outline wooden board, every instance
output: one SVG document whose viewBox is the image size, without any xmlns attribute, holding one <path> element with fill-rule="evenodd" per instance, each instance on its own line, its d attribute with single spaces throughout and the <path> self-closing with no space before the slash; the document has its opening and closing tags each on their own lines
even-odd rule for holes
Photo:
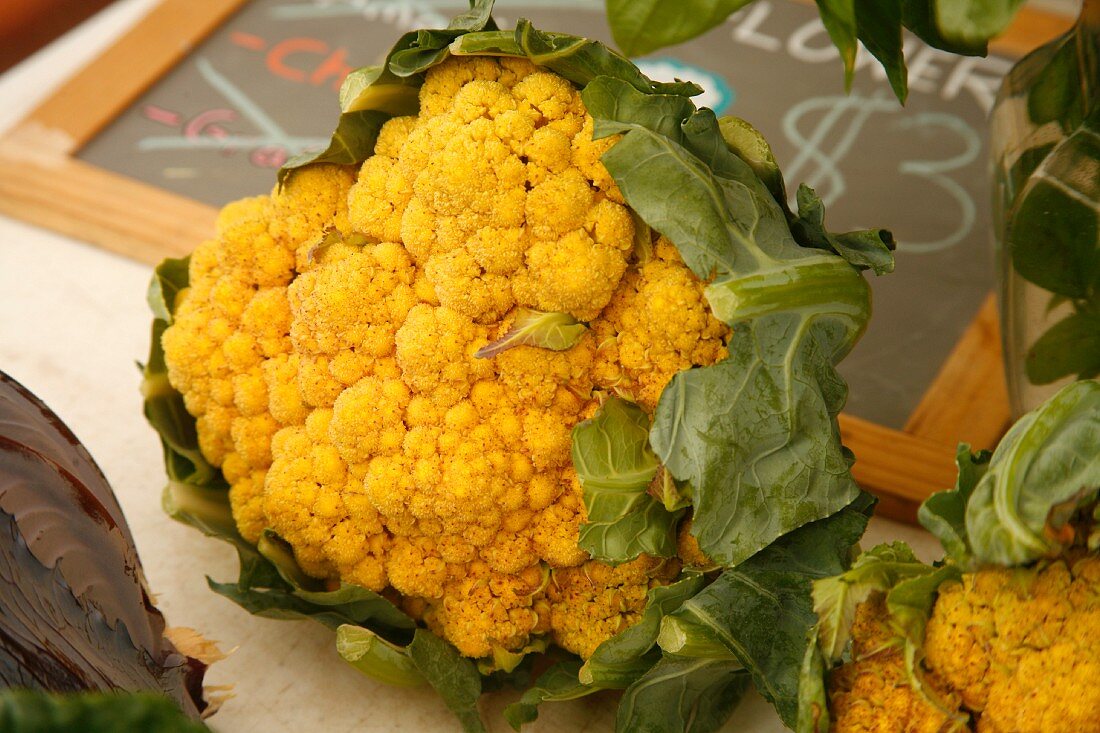
<svg viewBox="0 0 1100 733">
<path fill-rule="evenodd" d="M 82 159 L 81 154 L 106 129 L 132 109 L 142 95 L 159 84 L 245 4 L 245 0 L 164 0 L 140 23 L 0 139 L 0 211 L 65 233 L 151 265 L 166 256 L 182 256 L 212 232 L 216 209 L 211 205 Z M 903 424 L 888 426 L 855 415 L 841 415 L 843 439 L 859 458 L 853 470 L 858 482 L 881 497 L 881 514 L 913 522 L 918 503 L 931 492 L 953 485 L 955 444 L 961 440 L 978 447 L 991 447 L 1007 425 L 1009 416 L 1002 372 L 995 305 L 992 296 L 974 305 L 975 313 L 960 314 L 963 323 L 972 318 Z M 1049 39 L 1068 25 L 1068 20 L 1026 10 L 996 49 L 1016 55 Z"/>
</svg>

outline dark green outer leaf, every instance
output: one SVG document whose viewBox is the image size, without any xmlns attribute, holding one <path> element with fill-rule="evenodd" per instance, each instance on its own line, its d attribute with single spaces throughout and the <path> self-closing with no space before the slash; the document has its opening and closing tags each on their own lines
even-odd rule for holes
<svg viewBox="0 0 1100 733">
<path fill-rule="evenodd" d="M 846 87 L 850 87 L 860 40 L 882 65 L 898 99 L 904 103 L 907 93 L 907 75 L 900 30 L 907 28 L 932 47 L 958 54 L 985 56 L 988 40 L 1002 31 L 1012 19 L 1022 0 L 816 0 L 822 21 L 844 64 Z M 630 56 L 642 55 L 666 46 L 686 41 L 722 23 L 729 14 L 749 4 L 748 0 L 607 0 L 608 21 L 617 44 Z"/>
<path fill-rule="evenodd" d="M 792 222 L 792 231 L 801 244 L 834 252 L 856 267 L 862 269 L 869 268 L 877 275 L 889 274 L 894 268 L 894 258 L 892 253 L 896 246 L 892 235 L 888 230 L 880 229 L 855 231 L 837 234 L 829 233 L 824 227 L 824 204 L 811 187 L 801 184 L 795 196 L 799 214 Z"/>
<path fill-rule="evenodd" d="M 673 731 L 684 733 L 707 733 L 718 730 L 729 717 L 749 687 L 749 679 L 738 663 L 727 660 L 666 657 L 653 666 L 645 675 L 626 690 L 619 704 L 616 720 L 616 733 L 666 733 Z"/>
<path fill-rule="evenodd" d="M 812 628 L 816 622 L 811 595 L 811 580 L 841 573 L 846 569 L 852 546 L 864 532 L 868 517 L 866 500 L 862 498 L 831 518 L 812 523 L 789 534 L 738 567 L 724 571 L 720 577 L 670 616 L 709 626 L 749 672 L 758 691 L 773 704 L 785 723 L 792 728 L 797 722 L 800 679 Z"/>
<path fill-rule="evenodd" d="M 326 605 L 302 598 L 288 590 L 276 588 L 242 588 L 238 583 L 219 583 L 207 577 L 210 589 L 236 603 L 253 615 L 279 620 L 312 619 L 334 630 L 345 624 L 359 625 L 369 628 L 393 643 L 405 643 L 409 637 L 408 630 L 413 624 L 403 621 L 401 627 L 389 627 L 378 621 L 377 617 L 390 618 L 393 612 L 381 609 L 366 611 L 363 604 L 347 606 L 339 604 Z"/>
<path fill-rule="evenodd" d="M 625 133 L 602 159 L 630 205 L 651 226 L 673 240 L 688 266 L 701 278 L 715 278 L 705 292 L 715 315 L 730 324 L 740 324 L 731 338 L 729 359 L 716 365 L 679 373 L 661 395 L 650 440 L 659 458 L 675 478 L 691 485 L 697 511 L 692 529 L 706 555 L 725 566 L 736 565 L 795 527 L 828 516 L 850 503 L 858 491 L 848 471 L 848 457 L 840 444 L 836 418 L 847 392 L 833 366 L 860 336 L 869 315 L 869 292 L 860 275 L 840 257 L 799 245 L 791 234 L 784 211 L 751 168 L 728 148 L 712 112 L 692 112 L 680 98 L 644 94 L 617 80 L 599 77 L 581 93 L 600 134 Z"/>
<path fill-rule="evenodd" d="M 749 4 L 752 0 L 608 0 L 606 8 L 609 22 L 615 42 L 626 55 L 634 57 L 641 56 L 663 47 L 673 45 L 693 38 L 724 22 L 730 14 Z"/>
<path fill-rule="evenodd" d="M 286 586 L 276 568 L 239 534 L 232 516 L 226 490 L 217 486 L 200 486 L 171 480 L 162 493 L 162 507 L 167 515 L 176 520 L 196 528 L 208 536 L 228 542 L 237 550 L 240 566 L 239 586 L 243 588 L 276 586 L 281 588 Z"/>
<path fill-rule="evenodd" d="M 524 692 L 518 701 L 507 706 L 502 714 L 514 730 L 519 731 L 522 725 L 532 722 L 538 718 L 538 707 L 542 702 L 572 700 L 598 692 L 601 687 L 582 684 L 578 679 L 578 672 L 582 663 L 575 659 L 560 662 L 549 668 L 539 676 L 535 684 Z"/>
<path fill-rule="evenodd" d="M 383 124 L 393 116 L 389 113 L 377 110 L 362 110 L 354 112 L 342 113 L 329 145 L 326 149 L 318 152 L 305 153 L 292 157 L 280 170 L 278 180 L 280 186 L 284 186 L 291 172 L 309 164 L 320 163 L 351 165 L 366 159 L 373 151 L 378 134 Z"/>
<path fill-rule="evenodd" d="M 1062 546 L 1055 537 L 1073 509 L 1094 499 L 1100 489 L 1100 382 L 1084 381 L 1069 384 L 1036 410 L 1024 416 L 1006 434 L 990 459 L 988 470 L 975 487 L 966 508 L 966 530 L 976 561 L 1007 566 L 1022 564 L 1061 552 Z"/>
<path fill-rule="evenodd" d="M 477 702 L 482 690 L 481 677 L 473 661 L 464 657 L 450 644 L 425 629 L 418 629 L 412 641 L 405 649 L 418 670 L 440 695 L 449 709 L 456 715 L 467 733 L 483 733 L 485 729 L 478 711 Z"/>
<path fill-rule="evenodd" d="M 1079 312 L 1070 315 L 1050 328 L 1029 348 L 1025 364 L 1028 378 L 1032 384 L 1048 384 L 1068 376 L 1075 376 L 1079 378 L 1091 378 L 1100 373 L 1100 315 L 1084 312 Z"/>
<path fill-rule="evenodd" d="M 142 388 L 144 416 L 159 434 L 162 444 L 167 472 L 170 480 L 200 486 L 228 489 L 219 471 L 208 463 L 199 450 L 194 418 L 186 411 L 182 397 L 168 382 L 167 371 L 160 339 L 171 321 L 177 294 L 189 285 L 189 257 L 181 259 L 167 259 L 155 268 L 146 298 L 155 316 L 152 326 L 149 357 L 143 368 Z"/>
<path fill-rule="evenodd" d="M 377 593 L 357 585 L 343 585 L 338 590 L 323 592 L 313 592 L 296 590 L 295 595 L 303 600 L 320 607 L 332 608 L 351 619 L 358 625 L 366 627 L 379 624 L 397 630 L 410 630 L 415 628 L 415 622 L 391 602 Z"/>
<path fill-rule="evenodd" d="M 723 566 L 735 566 L 792 529 L 827 516 L 848 505 L 859 491 L 849 472 L 847 456 L 836 436 L 835 416 L 847 392 L 814 339 L 785 344 L 775 342 L 800 327 L 797 316 L 772 316 L 749 329 L 737 329 L 731 341 L 729 358 L 714 366 L 678 373 L 660 397 L 651 442 L 668 470 L 694 487 L 695 517 L 691 528 L 707 556 Z"/>
<path fill-rule="evenodd" d="M 949 558 L 964 567 L 969 564 L 971 552 L 965 524 L 966 507 L 977 484 L 987 471 L 991 454 L 988 450 L 971 453 L 969 444 L 959 444 L 955 461 L 959 472 L 955 489 L 937 492 L 924 501 L 918 511 L 918 520 L 922 526 L 937 537 Z"/>
<path fill-rule="evenodd" d="M 359 586 L 345 586 L 332 592 L 316 592 L 301 586 L 304 575 L 284 547 L 276 547 L 281 569 L 240 536 L 229 507 L 227 485 L 219 470 L 207 463 L 198 448 L 195 420 L 185 409 L 181 395 L 169 384 L 160 339 L 172 315 L 176 294 L 187 286 L 187 260 L 168 260 L 156 269 L 148 300 L 158 317 L 154 321 L 150 355 L 144 371 L 145 414 L 161 438 L 168 478 L 162 501 L 165 511 L 176 520 L 192 525 L 207 535 L 229 542 L 237 549 L 241 572 L 236 583 L 218 583 L 208 578 L 209 587 L 255 614 L 278 619 L 314 618 L 334 629 L 343 623 L 367 627 L 393 642 L 406 643 L 415 624 L 412 619 L 379 595 Z"/>
<path fill-rule="evenodd" d="M 205 725 L 189 719 L 166 696 L 150 693 L 111 693 L 93 692 L 58 694 L 26 689 L 9 689 L 0 690 L 0 731 L 8 733 L 129 733 L 140 731 L 155 733 L 209 733 Z"/>
</svg>

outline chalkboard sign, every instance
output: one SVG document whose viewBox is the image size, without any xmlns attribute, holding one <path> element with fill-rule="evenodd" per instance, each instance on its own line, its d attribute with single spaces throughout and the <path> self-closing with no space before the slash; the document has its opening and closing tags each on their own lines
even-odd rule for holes
<svg viewBox="0 0 1100 733">
<path fill-rule="evenodd" d="M 876 313 L 868 333 L 841 368 L 852 389 L 842 427 L 858 458 L 857 479 L 904 500 L 901 515 L 911 516 L 915 500 L 952 482 L 952 444 L 960 439 L 989 446 L 1007 421 L 990 289 L 993 283 L 986 163 L 986 121 L 1000 78 L 1012 63 L 1002 56 L 958 58 L 907 39 L 911 92 L 905 108 L 896 103 L 878 63 L 861 55 L 851 92 L 845 93 L 841 65 L 813 6 L 787 0 L 758 0 L 700 39 L 639 60 L 644 72 L 656 79 L 690 78 L 706 88 L 700 104 L 750 120 L 771 142 L 792 191 L 800 181 L 813 186 L 827 203 L 829 228 L 840 230 L 887 225 L 900 241 L 895 274 L 873 280 Z M 56 170 L 31 179 L 16 204 L 4 209 L 150 261 L 188 250 L 208 234 L 215 208 L 230 200 L 271 190 L 275 171 L 290 155 L 325 145 L 338 111 L 335 93 L 348 70 L 379 61 L 399 33 L 418 27 L 440 27 L 466 3 L 456 0 L 166 0 L 147 19 L 0 143 L 0 172 L 18 165 L 23 180 L 51 151 L 73 175 L 96 179 L 102 200 L 87 192 L 77 205 L 46 206 L 57 193 Z M 541 27 L 610 41 L 601 0 L 498 0 L 495 14 L 502 28 L 525 16 Z M 57 130 L 69 135 L 59 146 Z"/>
</svg>

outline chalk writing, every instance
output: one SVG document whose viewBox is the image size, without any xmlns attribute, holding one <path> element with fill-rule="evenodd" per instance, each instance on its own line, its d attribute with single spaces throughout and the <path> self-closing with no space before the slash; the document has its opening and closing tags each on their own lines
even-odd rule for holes
<svg viewBox="0 0 1100 733">
<path fill-rule="evenodd" d="M 136 142 L 139 151 L 216 149 L 225 152 L 248 150 L 251 163 L 259 167 L 279 168 L 290 155 L 327 145 L 327 138 L 290 135 L 242 90 L 215 69 L 211 62 L 203 56 L 195 61 L 200 77 L 225 98 L 234 107 L 204 110 L 183 123 L 178 135 L 143 136 Z M 181 121 L 180 115 L 146 104 L 145 117 L 163 123 L 170 121 L 175 124 Z M 260 130 L 258 134 L 234 133 L 221 124 L 235 122 L 243 117 Z"/>
<path fill-rule="evenodd" d="M 953 100 L 963 93 L 969 94 L 985 113 L 990 111 L 1002 76 L 1012 66 L 1010 61 L 994 56 L 984 57 L 959 57 L 931 48 L 914 36 L 907 35 L 904 40 L 904 52 L 909 65 L 908 73 L 910 90 L 922 94 L 935 94 L 945 101 Z M 838 65 L 838 54 L 819 18 L 812 17 L 784 34 L 782 27 L 788 19 L 775 12 L 777 6 L 770 0 L 758 0 L 750 6 L 734 14 L 730 20 L 730 37 L 735 43 L 772 53 L 784 52 L 793 58 L 806 63 Z M 874 80 L 885 81 L 886 75 L 880 64 L 861 46 L 857 50 L 856 71 L 869 70 Z"/>
<path fill-rule="evenodd" d="M 938 239 L 924 242 L 910 240 L 899 243 L 899 250 L 917 253 L 931 253 L 946 249 L 964 241 L 973 228 L 976 218 L 976 206 L 969 192 L 954 179 L 944 174 L 965 168 L 977 159 L 982 149 L 981 139 L 971 126 L 957 116 L 952 114 L 928 112 L 900 119 L 894 125 L 899 132 L 906 133 L 923 128 L 932 129 L 943 134 L 937 135 L 941 140 L 948 135 L 956 137 L 963 145 L 963 152 L 949 158 L 938 160 L 902 160 L 896 169 L 899 173 L 918 177 L 933 183 L 949 195 L 958 205 L 960 217 L 958 226 L 948 234 Z"/>
</svg>

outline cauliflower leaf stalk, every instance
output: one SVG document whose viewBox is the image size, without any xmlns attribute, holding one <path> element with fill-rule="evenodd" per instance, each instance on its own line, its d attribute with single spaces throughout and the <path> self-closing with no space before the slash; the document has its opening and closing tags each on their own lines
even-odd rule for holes
<svg viewBox="0 0 1100 733">
<path fill-rule="evenodd" d="M 708 730 L 721 724 L 750 682 L 794 725 L 798 678 L 813 619 L 810 581 L 844 571 L 873 504 L 853 483 L 835 419 L 847 394 L 835 366 L 860 338 L 870 314 L 870 294 L 860 270 L 890 271 L 892 239 L 882 231 L 829 234 L 818 199 L 804 187 L 792 213 L 770 150 L 751 126 L 693 107 L 694 83 L 653 83 L 626 59 L 594 41 L 536 30 L 522 19 L 514 31 L 495 30 L 484 0 L 443 29 L 405 34 L 380 66 L 354 71 L 341 91 L 341 117 L 328 149 L 290 161 L 271 196 L 237 202 L 222 210 L 218 238 L 157 269 L 150 295 L 156 321 L 145 377 L 146 414 L 161 435 L 169 481 L 164 504 L 171 515 L 236 545 L 241 578 L 210 587 L 260 616 L 311 617 L 337 630 L 342 655 L 360 671 L 397 684 L 432 684 L 468 730 L 482 730 L 475 705 L 484 683 L 528 686 L 532 657 L 551 641 L 579 657 L 552 666 L 507 714 L 515 726 L 534 717 L 539 702 L 622 688 L 619 729 Z"/>
<path fill-rule="evenodd" d="M 957 487 L 930 496 L 919 509 L 919 520 L 941 541 L 947 556 L 937 565 L 922 564 L 904 543 L 884 544 L 862 553 L 847 571 L 813 583 L 816 640 L 804 657 L 797 730 L 801 733 L 889 730 L 968 730 L 976 717 L 982 731 L 1100 731 L 1095 713 L 1100 697 L 1091 681 L 1100 667 L 1100 645 L 1093 627 L 1100 614 L 1100 559 L 1094 531 L 1100 482 L 1100 383 L 1070 383 L 1036 410 L 1022 417 L 1006 434 L 994 452 L 971 453 L 968 445 L 959 446 Z"/>
</svg>

